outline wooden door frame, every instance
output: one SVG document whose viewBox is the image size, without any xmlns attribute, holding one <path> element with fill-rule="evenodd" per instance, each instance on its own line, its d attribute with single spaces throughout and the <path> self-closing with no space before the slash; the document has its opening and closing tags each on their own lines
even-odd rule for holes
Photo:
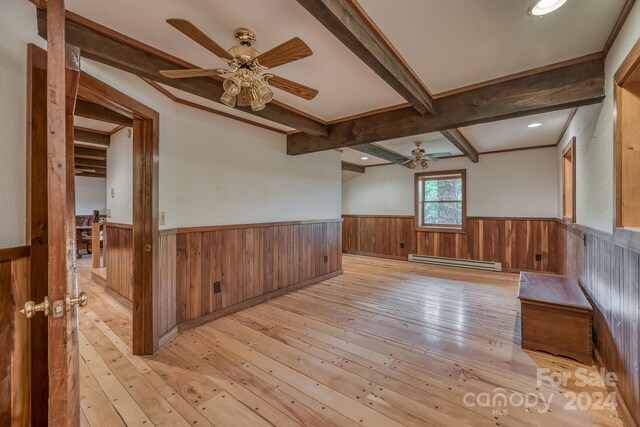
<svg viewBox="0 0 640 427">
<path fill-rule="evenodd" d="M 135 355 L 153 354 L 159 347 L 159 338 L 157 320 L 159 305 L 158 295 L 159 277 L 159 240 L 158 221 L 159 199 L 159 114 L 143 104 L 84 72 L 81 72 L 78 93 L 78 99 L 90 101 L 132 117 L 134 121 L 133 168 L 133 252 L 135 261 L 133 268 L 132 348 Z M 46 64 L 46 51 L 33 45 L 29 45 L 29 90 L 31 91 L 32 67 L 36 68 Z M 42 114 L 38 105 L 29 102 L 28 109 L 29 122 L 27 139 L 31 142 L 34 125 L 32 118 Z M 42 218 L 34 218 L 30 208 L 28 218 L 31 240 L 43 237 L 32 233 L 35 228 L 43 226 L 37 222 Z M 33 163 L 32 151 L 28 149 L 28 158 L 29 182 L 42 165 Z M 33 187 L 29 184 L 27 198 L 31 202 L 38 198 L 32 193 Z"/>
<path fill-rule="evenodd" d="M 132 316 L 133 320 L 132 343 L 133 353 L 138 355 L 153 354 L 159 348 L 159 337 L 156 319 L 159 307 L 158 293 L 159 279 L 159 237 L 158 222 L 159 200 L 159 114 L 145 105 L 82 71 L 80 81 L 78 98 L 84 100 L 96 103 L 129 116 L 133 117 L 133 256 L 136 261 L 133 265 L 133 300 Z"/>
<path fill-rule="evenodd" d="M 562 218 L 565 223 L 576 223 L 576 137 L 574 136 L 565 147 L 562 152 L 562 204 Z M 572 190 L 572 194 L 569 195 L 565 194 L 565 184 L 564 161 L 568 153 L 571 157 L 571 170 Z M 570 216 L 565 215 L 565 209 L 566 197 L 571 197 L 572 203 L 572 211 Z"/>
</svg>

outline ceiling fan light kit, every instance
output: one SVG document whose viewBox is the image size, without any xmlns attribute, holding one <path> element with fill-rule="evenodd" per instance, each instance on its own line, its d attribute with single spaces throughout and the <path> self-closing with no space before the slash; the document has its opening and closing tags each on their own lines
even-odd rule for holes
<svg viewBox="0 0 640 427">
<path fill-rule="evenodd" d="M 262 54 L 251 46 L 256 40 L 255 33 L 248 28 L 238 28 L 234 34 L 239 43 L 226 51 L 188 21 L 180 19 L 167 19 L 169 24 L 219 57 L 227 62 L 229 69 L 162 70 L 161 74 L 170 78 L 185 78 L 209 76 L 229 76 L 222 82 L 224 91 L 219 102 L 234 109 L 235 105 L 243 107 L 250 106 L 253 111 L 261 111 L 272 100 L 274 95 L 269 85 L 273 86 L 290 93 L 308 100 L 312 99 L 317 95 L 318 91 L 295 82 L 264 72 L 269 69 L 310 56 L 312 52 L 304 42 L 296 37 Z"/>
<path fill-rule="evenodd" d="M 428 169 L 428 161 L 437 161 L 443 158 L 451 156 L 451 153 L 447 152 L 440 153 L 426 154 L 424 149 L 420 148 L 421 143 L 422 142 L 418 141 L 413 144 L 417 147 L 411 151 L 411 158 L 404 163 L 408 168 L 413 169 L 419 166 L 422 169 Z"/>
</svg>

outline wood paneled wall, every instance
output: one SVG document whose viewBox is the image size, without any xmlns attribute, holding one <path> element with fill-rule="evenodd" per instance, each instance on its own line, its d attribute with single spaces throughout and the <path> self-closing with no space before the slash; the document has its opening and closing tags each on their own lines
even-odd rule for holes
<svg viewBox="0 0 640 427">
<path fill-rule="evenodd" d="M 505 271 L 524 270 L 554 272 L 558 271 L 558 253 L 557 240 L 558 224 L 556 219 L 500 218 L 490 218 L 468 217 L 465 233 L 459 233 L 416 230 L 414 216 L 363 216 L 345 215 L 343 227 L 343 252 L 406 259 L 409 254 L 417 254 L 442 257 L 501 262 Z M 537 253 L 541 259 L 535 258 Z"/>
<path fill-rule="evenodd" d="M 416 247 L 416 238 L 414 216 L 397 216 L 343 215 L 342 250 L 347 253 L 388 257 L 392 258 L 407 259 L 409 254 L 415 253 Z"/>
<path fill-rule="evenodd" d="M 106 242 L 104 252 L 104 262 L 107 274 L 107 291 L 123 298 L 119 300 L 127 305 L 133 300 L 133 229 L 131 225 L 111 223 L 105 223 L 104 232 Z"/>
<path fill-rule="evenodd" d="M 294 289 L 341 273 L 342 268 L 340 251 L 341 231 L 341 220 L 297 222 L 177 229 L 174 233 L 162 232 L 161 241 L 162 277 L 161 306 L 166 303 L 166 313 L 171 313 L 172 295 L 175 291 L 175 321 L 181 331 L 226 314 L 266 300 Z M 169 330 L 172 324 L 171 319 L 165 319 L 161 329 Z M 215 282 L 220 282 L 220 293 L 214 293 Z M 171 265 L 175 246 L 175 270 Z"/>
<path fill-rule="evenodd" d="M 0 249 L 0 345 L 2 349 L 0 353 L 0 426 L 30 426 L 30 371 L 29 332 L 28 319 L 20 311 L 25 302 L 29 300 L 29 278 L 30 270 L 29 247 L 18 247 L 20 248 Z"/>
<path fill-rule="evenodd" d="M 158 324 L 158 328 L 160 339 L 160 346 L 162 346 L 166 340 L 175 336 L 177 323 L 176 314 L 176 256 L 177 258 L 176 245 L 177 235 L 174 230 L 167 233 L 161 231 L 159 240 L 160 252 L 159 303 Z"/>
<path fill-rule="evenodd" d="M 615 373 L 618 378 L 617 389 L 636 424 L 640 426 L 640 349 L 639 345 L 640 299 L 639 287 L 640 279 L 640 254 L 615 243 L 610 234 L 579 226 L 559 225 L 559 244 L 564 255 L 560 267 L 560 273 L 579 279 L 593 306 L 594 345 L 602 362 L 609 372 Z"/>
</svg>

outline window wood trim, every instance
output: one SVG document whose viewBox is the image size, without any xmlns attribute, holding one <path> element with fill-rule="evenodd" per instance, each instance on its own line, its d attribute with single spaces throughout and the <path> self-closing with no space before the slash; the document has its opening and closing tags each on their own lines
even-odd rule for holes
<svg viewBox="0 0 640 427">
<path fill-rule="evenodd" d="M 623 118 L 624 114 L 622 102 L 625 86 L 633 84 L 640 85 L 640 40 L 638 40 L 623 61 L 614 76 L 614 169 L 613 192 L 614 196 L 613 217 L 613 241 L 617 244 L 635 251 L 640 251 L 640 230 L 636 227 L 625 226 L 622 210 L 623 198 L 623 178 L 622 174 L 623 154 Z"/>
<path fill-rule="evenodd" d="M 428 172 L 423 172 L 414 174 L 414 210 L 416 231 L 421 232 L 466 233 L 467 215 L 467 200 L 466 177 L 466 169 L 458 169 L 456 170 L 451 170 Z M 452 177 L 456 177 L 460 176 L 462 180 L 462 221 L 460 226 L 444 225 L 429 225 L 427 226 L 421 225 L 420 212 L 420 205 L 421 203 L 419 194 L 420 182 L 423 178 L 436 177 L 431 179 L 443 179 L 447 176 Z"/>
<path fill-rule="evenodd" d="M 574 135 L 562 151 L 562 159 L 563 163 L 562 168 L 562 216 L 565 223 L 576 223 L 576 138 Z M 565 184 L 564 161 L 569 153 L 571 157 L 571 176 L 572 184 L 571 189 L 572 209 L 571 216 L 565 215 L 565 208 L 567 195 L 565 191 Z"/>
</svg>

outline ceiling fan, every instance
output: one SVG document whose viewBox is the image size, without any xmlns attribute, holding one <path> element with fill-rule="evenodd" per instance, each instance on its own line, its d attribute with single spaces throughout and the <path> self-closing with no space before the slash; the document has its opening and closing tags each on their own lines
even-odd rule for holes
<svg viewBox="0 0 640 427">
<path fill-rule="evenodd" d="M 424 149 L 420 148 L 421 142 L 417 141 L 415 144 L 416 148 L 412 150 L 410 159 L 403 163 L 403 165 L 407 165 L 409 168 L 414 169 L 418 166 L 425 170 L 428 166 L 428 161 L 438 161 L 444 158 L 451 156 L 451 152 L 444 152 L 438 153 L 426 154 Z"/>
<path fill-rule="evenodd" d="M 250 106 L 254 112 L 264 109 L 273 97 L 273 93 L 269 85 L 280 89 L 307 100 L 311 100 L 318 94 L 317 90 L 270 73 L 265 73 L 266 70 L 310 56 L 314 53 L 309 48 L 300 38 L 296 37 L 263 53 L 256 50 L 252 45 L 256 40 L 255 33 L 248 28 L 238 28 L 234 34 L 239 44 L 226 50 L 216 43 L 191 23 L 183 19 L 166 19 L 168 23 L 194 41 L 227 62 L 229 69 L 220 68 L 214 69 L 195 69 L 161 70 L 161 74 L 169 78 L 187 78 L 209 76 L 222 76 L 226 77 L 223 83 L 224 94 L 220 98 L 221 102 L 229 107 L 240 106 Z"/>
</svg>

